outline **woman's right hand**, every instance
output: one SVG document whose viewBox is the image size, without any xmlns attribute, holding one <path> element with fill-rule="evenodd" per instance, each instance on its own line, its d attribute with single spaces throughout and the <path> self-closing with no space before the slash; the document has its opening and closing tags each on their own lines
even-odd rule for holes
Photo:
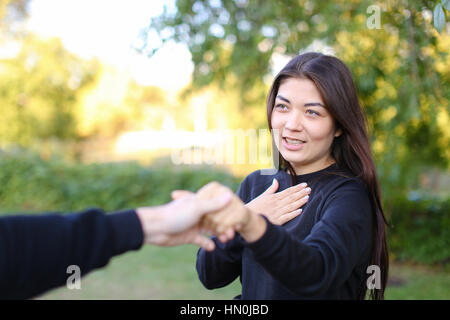
<svg viewBox="0 0 450 320">
<path fill-rule="evenodd" d="M 309 195 L 311 191 L 305 182 L 288 188 L 280 192 L 275 193 L 278 189 L 279 185 L 278 181 L 274 178 L 272 185 L 262 194 L 245 205 L 251 210 L 251 211 L 262 214 L 268 218 L 270 222 L 276 225 L 282 225 L 291 220 L 302 213 L 302 209 L 300 209 L 309 199 Z"/>
</svg>

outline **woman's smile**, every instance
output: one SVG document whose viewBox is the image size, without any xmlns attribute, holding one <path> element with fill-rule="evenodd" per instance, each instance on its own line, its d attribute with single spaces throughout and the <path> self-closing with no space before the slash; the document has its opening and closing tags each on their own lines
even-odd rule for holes
<svg viewBox="0 0 450 320">
<path fill-rule="evenodd" d="M 282 139 L 284 147 L 289 150 L 294 151 L 296 151 L 301 150 L 306 142 L 298 139 L 283 137 Z"/>
</svg>

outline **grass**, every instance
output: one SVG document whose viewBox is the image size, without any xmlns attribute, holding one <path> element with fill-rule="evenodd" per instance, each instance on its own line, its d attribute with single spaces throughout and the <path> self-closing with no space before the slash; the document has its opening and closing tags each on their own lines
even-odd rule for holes
<svg viewBox="0 0 450 320">
<path fill-rule="evenodd" d="M 138 251 L 130 252 L 112 259 L 106 267 L 95 271 L 82 278 L 80 290 L 70 290 L 65 287 L 59 288 L 42 295 L 37 299 L 132 299 L 171 300 L 185 299 L 194 300 L 212 300 L 219 299 L 228 300 L 240 293 L 240 284 L 238 279 L 224 289 L 208 290 L 204 288 L 198 279 L 195 267 L 196 247 L 189 245 L 177 247 L 166 248 L 147 246 Z M 386 291 L 386 299 L 397 299 L 401 300 L 414 299 L 441 299 L 450 300 L 450 271 L 442 269 L 415 265 L 393 263 L 390 269 L 390 282 Z"/>
<path fill-rule="evenodd" d="M 81 290 L 70 290 L 63 286 L 39 297 L 41 299 L 164 299 L 172 300 L 183 299 L 201 300 L 212 299 L 231 299 L 240 293 L 240 284 L 238 279 L 227 287 L 211 291 L 204 288 L 198 279 L 195 267 L 196 247 L 190 245 L 164 248 L 147 246 L 138 251 L 132 252 L 113 258 L 105 268 L 94 271 L 81 279 Z"/>
<path fill-rule="evenodd" d="M 409 300 L 450 300 L 450 271 L 441 267 L 434 267 L 412 264 L 393 264 L 390 268 L 390 278 L 386 292 L 386 299 Z"/>
</svg>

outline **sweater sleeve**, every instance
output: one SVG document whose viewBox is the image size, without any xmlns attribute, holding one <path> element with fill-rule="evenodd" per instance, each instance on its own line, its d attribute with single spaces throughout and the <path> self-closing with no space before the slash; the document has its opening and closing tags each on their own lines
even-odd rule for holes
<svg viewBox="0 0 450 320">
<path fill-rule="evenodd" d="M 234 281 L 237 277 L 241 275 L 242 267 L 242 251 L 244 247 L 244 242 L 240 235 L 236 234 L 235 238 L 225 243 L 221 243 L 214 235 L 212 239 L 215 243 L 216 247 L 214 251 L 209 252 L 201 248 L 198 251 L 197 256 L 196 267 L 199 278 L 203 285 L 208 289 L 213 289 L 225 286 Z M 243 202 L 248 202 L 249 189 L 248 186 L 248 176 L 241 184 L 237 192 L 237 194 Z"/>
<path fill-rule="evenodd" d="M 322 217 L 313 227 L 310 234 L 302 241 L 296 239 L 280 226 L 273 225 L 265 218 L 267 225 L 267 229 L 264 235 L 257 241 L 246 244 L 254 254 L 255 260 L 259 263 L 275 278 L 296 294 L 312 297 L 341 286 L 348 278 L 354 268 L 371 247 L 371 205 L 367 193 L 357 183 L 351 183 L 340 188 L 332 194 L 325 207 Z"/>
<path fill-rule="evenodd" d="M 105 266 L 113 256 L 132 250 L 139 249 L 143 242 L 143 234 L 139 220 L 134 210 L 130 210 L 107 214 L 99 209 L 89 209 L 82 212 L 65 215 L 53 214 L 9 216 L 0 218 L 0 299 L 25 299 L 33 297 L 53 288 L 64 285 L 71 273 L 67 273 L 68 266 L 75 265 L 79 267 L 82 275 L 87 274 L 91 270 Z"/>
<path fill-rule="evenodd" d="M 213 252 L 209 252 L 203 249 L 199 249 L 197 256 L 196 267 L 199 278 L 203 285 L 208 289 L 212 289 L 224 287 L 235 280 L 241 273 L 241 262 L 243 245 L 241 239 L 237 236 L 233 239 L 226 243 L 222 243 L 215 237 L 211 237 L 215 243 L 216 247 Z"/>
</svg>

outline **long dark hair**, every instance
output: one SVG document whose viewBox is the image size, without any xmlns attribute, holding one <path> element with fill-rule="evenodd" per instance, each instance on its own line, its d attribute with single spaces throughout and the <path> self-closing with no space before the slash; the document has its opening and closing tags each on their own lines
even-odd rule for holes
<svg viewBox="0 0 450 320">
<path fill-rule="evenodd" d="M 311 80 L 315 85 L 320 93 L 327 109 L 335 121 L 336 128 L 341 130 L 342 134 L 333 141 L 331 148 L 331 155 L 339 167 L 349 172 L 363 181 L 371 198 L 373 218 L 373 238 L 370 264 L 379 266 L 381 271 L 381 289 L 371 289 L 369 297 L 378 300 L 383 299 L 388 276 L 389 261 L 385 227 L 387 223 L 382 207 L 381 194 L 374 161 L 371 152 L 369 139 L 366 127 L 366 120 L 360 104 L 350 70 L 342 61 L 335 57 L 313 52 L 309 52 L 295 57 L 277 74 L 268 95 L 267 104 L 267 112 L 269 128 L 272 131 L 271 117 L 280 84 L 288 78 L 302 78 Z M 292 183 L 295 183 L 296 173 L 291 164 L 278 152 L 272 154 L 278 154 L 278 166 L 287 170 L 291 175 Z M 366 283 L 357 298 L 364 300 L 366 293 Z M 276 147 L 272 138 L 272 146 Z"/>
</svg>

